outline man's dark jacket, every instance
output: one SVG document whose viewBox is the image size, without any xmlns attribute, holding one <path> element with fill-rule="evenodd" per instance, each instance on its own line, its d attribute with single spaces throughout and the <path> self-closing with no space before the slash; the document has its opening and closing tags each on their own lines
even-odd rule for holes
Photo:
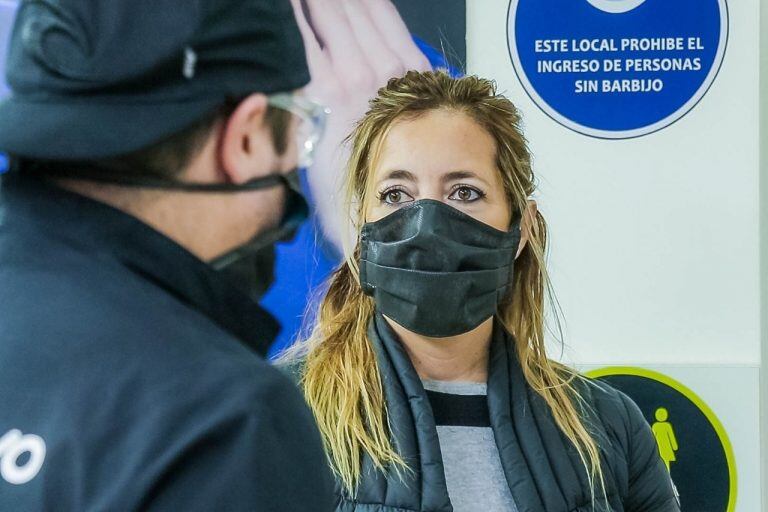
<svg viewBox="0 0 768 512">
<path fill-rule="evenodd" d="M 300 395 L 289 381 L 260 357 L 279 328 L 272 318 L 222 276 L 178 245 L 131 216 L 99 203 L 24 176 L 5 176 L 0 187 L 0 511 L 43 511 L 323 511 L 332 508 L 332 484 L 316 427 Z"/>
</svg>

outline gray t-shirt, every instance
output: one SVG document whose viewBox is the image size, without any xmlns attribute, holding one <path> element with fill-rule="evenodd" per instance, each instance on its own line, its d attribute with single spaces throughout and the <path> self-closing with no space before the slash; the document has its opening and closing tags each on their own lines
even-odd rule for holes
<svg viewBox="0 0 768 512">
<path fill-rule="evenodd" d="M 486 384 L 467 382 L 452 382 L 424 380 L 423 384 L 429 398 L 435 417 L 449 496 L 455 512 L 517 511 L 504 474 L 489 417 Z"/>
</svg>

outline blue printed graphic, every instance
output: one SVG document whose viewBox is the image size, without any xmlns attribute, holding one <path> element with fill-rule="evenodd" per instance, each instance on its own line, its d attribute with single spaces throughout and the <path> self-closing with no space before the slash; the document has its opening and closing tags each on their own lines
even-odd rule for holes
<svg viewBox="0 0 768 512">
<path fill-rule="evenodd" d="M 526 91 L 540 108 L 559 123 L 585 135 L 614 139 L 636 137 L 662 129 L 680 118 L 693 108 L 708 90 L 719 70 L 725 51 L 728 32 L 728 14 L 725 0 L 533 0 L 511 0 L 508 18 L 508 43 L 513 65 Z"/>
</svg>

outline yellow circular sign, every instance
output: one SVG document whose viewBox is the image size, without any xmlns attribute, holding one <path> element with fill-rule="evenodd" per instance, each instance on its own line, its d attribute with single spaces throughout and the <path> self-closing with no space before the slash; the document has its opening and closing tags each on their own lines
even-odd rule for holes
<svg viewBox="0 0 768 512">
<path fill-rule="evenodd" d="M 735 459 L 731 443 L 721 422 L 707 404 L 693 391 L 678 381 L 658 372 L 641 368 L 614 366 L 586 372 L 586 376 L 606 382 L 626 394 L 637 403 L 651 427 L 658 444 L 660 455 L 665 462 L 680 495 L 681 509 L 699 512 L 735 512 L 737 489 L 737 476 Z"/>
</svg>

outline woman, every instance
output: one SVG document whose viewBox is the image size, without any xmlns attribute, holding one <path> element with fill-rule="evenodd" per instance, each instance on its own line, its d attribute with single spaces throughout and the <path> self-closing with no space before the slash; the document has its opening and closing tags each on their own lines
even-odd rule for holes
<svg viewBox="0 0 768 512">
<path fill-rule="evenodd" d="M 339 511 L 425 511 L 504 510 L 566 512 L 594 510 L 662 512 L 679 510 L 671 482 L 649 427 L 636 405 L 626 396 L 604 384 L 585 379 L 571 369 L 548 359 L 545 352 L 543 300 L 548 287 L 544 262 L 546 224 L 529 197 L 535 191 L 531 161 L 516 108 L 486 80 L 473 77 L 454 79 L 441 72 L 411 72 L 382 88 L 353 132 L 347 183 L 358 240 L 332 278 L 311 337 L 294 371 L 318 422 L 332 467 L 338 478 Z"/>
</svg>

